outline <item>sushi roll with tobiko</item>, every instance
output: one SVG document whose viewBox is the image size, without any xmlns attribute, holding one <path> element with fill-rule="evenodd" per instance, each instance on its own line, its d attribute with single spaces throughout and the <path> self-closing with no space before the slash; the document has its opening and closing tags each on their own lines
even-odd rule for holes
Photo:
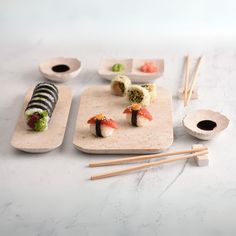
<svg viewBox="0 0 236 236">
<path fill-rule="evenodd" d="M 122 112 L 126 114 L 126 118 L 127 122 L 133 126 L 140 127 L 147 125 L 153 118 L 149 111 L 145 108 L 141 106 L 142 105 L 135 103 L 137 104 L 131 104 L 133 105 L 129 106 Z"/>
<path fill-rule="evenodd" d="M 128 99 L 131 104 L 136 103 L 138 103 L 142 105 L 142 106 L 146 106 L 150 105 L 150 100 L 151 102 L 150 95 L 147 89 L 142 87 L 139 85 L 133 85 L 129 87 L 127 94 Z"/>
<path fill-rule="evenodd" d="M 114 95 L 121 96 L 125 96 L 130 85 L 131 85 L 131 81 L 130 80 L 127 76 L 123 75 L 118 75 L 114 77 L 111 82 L 111 93 Z"/>
<path fill-rule="evenodd" d="M 48 123 L 51 117 L 55 107 L 58 100 L 58 88 L 53 84 L 48 82 L 44 82 L 36 85 L 31 98 L 25 110 L 25 117 L 27 130 L 28 129 L 35 131 L 43 131 L 47 130 L 48 126 Z"/>
<path fill-rule="evenodd" d="M 149 84 L 141 84 L 140 86 L 144 88 L 149 92 L 151 102 L 152 104 L 155 100 L 156 102 L 157 96 L 157 94 L 156 85 L 151 83 L 147 83 Z"/>
<path fill-rule="evenodd" d="M 93 117 L 88 120 L 87 123 L 90 124 L 90 132 L 94 135 L 98 137 L 107 137 L 112 135 L 115 128 L 116 130 L 118 127 L 117 123 L 114 120 L 107 117 L 101 113 Z"/>
</svg>

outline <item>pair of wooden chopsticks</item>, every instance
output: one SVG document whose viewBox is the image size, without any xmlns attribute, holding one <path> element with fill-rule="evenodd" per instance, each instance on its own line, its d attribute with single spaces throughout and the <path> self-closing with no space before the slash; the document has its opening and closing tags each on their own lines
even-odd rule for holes
<svg viewBox="0 0 236 236">
<path fill-rule="evenodd" d="M 164 159 L 159 161 L 148 163 L 146 163 L 123 169 L 118 170 L 101 174 L 91 176 L 91 180 L 95 180 L 124 174 L 131 172 L 151 167 L 157 166 L 168 163 L 191 158 L 199 155 L 203 155 L 208 154 L 208 149 L 205 147 L 202 148 L 187 150 L 185 150 L 173 152 L 147 155 L 137 156 L 124 158 L 122 159 L 116 159 L 108 161 L 103 161 L 91 163 L 90 162 L 89 167 L 95 167 L 108 166 L 122 164 L 126 164 L 138 161 L 146 160 L 150 160 L 150 159 L 163 157 L 167 156 L 171 156 L 185 154 L 190 154 L 167 159 Z"/>
<path fill-rule="evenodd" d="M 198 60 L 196 68 L 194 72 L 192 82 L 190 88 L 189 87 L 189 81 L 190 69 L 191 59 L 189 55 L 187 55 L 185 63 L 185 67 L 184 82 L 184 106 L 187 106 L 189 104 L 192 94 L 194 88 L 196 84 L 198 77 L 198 75 L 203 58 L 204 57 L 200 57 Z"/>
</svg>

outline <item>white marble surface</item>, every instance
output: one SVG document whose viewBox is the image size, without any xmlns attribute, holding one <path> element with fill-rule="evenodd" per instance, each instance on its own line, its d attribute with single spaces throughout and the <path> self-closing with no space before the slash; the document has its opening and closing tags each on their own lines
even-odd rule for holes
<svg viewBox="0 0 236 236">
<path fill-rule="evenodd" d="M 149 48 L 141 49 L 139 44 L 125 44 L 119 45 L 115 43 L 94 42 L 62 44 L 58 43 L 48 44 L 41 41 L 11 45 L 1 57 L 1 82 L 0 107 L 1 111 L 0 122 L 1 137 L 0 180 L 0 235 L 130 235 L 203 235 L 233 235 L 236 231 L 235 221 L 236 213 L 236 184 L 234 144 L 236 111 L 235 106 L 236 99 L 235 92 L 236 84 L 235 79 L 236 55 L 235 46 L 207 46 L 203 48 L 195 44 L 178 46 L 166 43 L 151 43 Z M 87 167 L 89 161 L 113 157 L 105 156 L 86 155 L 76 150 L 72 144 L 73 133 L 80 94 L 84 88 L 94 84 L 101 84 L 108 83 L 98 77 L 96 71 L 101 58 L 134 56 L 139 57 L 159 56 L 166 60 L 165 77 L 157 81 L 158 85 L 169 88 L 175 96 L 181 83 L 183 56 L 186 52 L 190 52 L 194 56 L 205 54 L 205 61 L 200 74 L 199 87 L 200 99 L 192 101 L 188 108 L 184 108 L 182 101 L 173 98 L 174 133 L 175 139 L 171 150 L 190 148 L 192 144 L 200 142 L 185 133 L 181 124 L 181 120 L 186 113 L 196 108 L 210 108 L 221 112 L 228 116 L 231 120 L 229 128 L 214 140 L 204 143 L 210 148 L 210 167 L 196 167 L 191 161 L 187 162 L 183 161 L 123 176 L 93 182 L 88 179 L 90 175 L 104 171 L 106 168 L 92 169 Z M 67 129 L 63 145 L 55 151 L 45 154 L 27 154 L 17 151 L 10 147 L 10 140 L 18 114 L 21 108 L 24 94 L 28 87 L 42 80 L 37 67 L 39 62 L 53 55 L 78 55 L 84 63 L 84 68 L 79 77 L 66 83 L 73 88 L 74 97 Z"/>
<path fill-rule="evenodd" d="M 133 19 L 126 24 L 125 33 L 132 29 L 125 37 L 117 36 L 124 24 L 112 19 L 111 11 L 106 17 L 104 9 L 96 4 L 79 16 L 75 7 L 70 7 L 58 0 L 58 14 L 25 0 L 25 4 L 17 5 L 17 1 L 8 0 L 2 5 L 0 27 L 1 36 L 0 53 L 1 82 L 0 95 L 0 236 L 27 236 L 36 235 L 40 236 L 107 235 L 217 235 L 236 235 L 236 174 L 235 170 L 236 162 L 235 149 L 236 121 L 236 45 L 233 37 L 214 38 L 211 33 L 194 38 L 191 34 L 169 34 L 164 29 L 165 35 L 147 33 L 140 36 L 140 28 L 150 21 L 158 20 L 153 16 L 145 20 L 142 26 L 140 14 L 136 16 L 139 24 Z M 158 85 L 169 88 L 173 95 L 174 142 L 170 150 L 185 149 L 196 143 L 205 143 L 209 148 L 210 165 L 206 167 L 196 167 L 192 161 L 183 161 L 122 176 L 92 182 L 88 178 L 93 174 L 107 170 L 106 168 L 93 169 L 87 168 L 88 162 L 115 156 L 100 156 L 83 154 L 73 147 L 72 142 L 80 94 L 87 87 L 94 84 L 104 84 L 108 82 L 99 78 L 96 71 L 101 59 L 111 57 L 118 58 L 133 57 L 160 57 L 165 59 L 165 76 L 157 81 Z M 67 129 L 63 145 L 56 150 L 46 154 L 28 154 L 14 150 L 10 145 L 11 136 L 22 105 L 24 94 L 29 87 L 43 80 L 38 70 L 38 64 L 48 57 L 65 56 L 78 57 L 82 60 L 84 67 L 79 77 L 66 83 L 73 88 L 74 96 Z M 231 121 L 227 130 L 214 140 L 206 142 L 201 142 L 187 135 L 182 128 L 181 121 L 185 114 L 197 108 L 209 108 L 224 113 Z M 191 102 L 190 107 L 184 108 L 182 102 L 175 97 L 182 81 L 183 56 L 188 52 L 195 58 L 201 54 L 205 56 L 198 85 L 200 98 Z M 220 9 L 210 15 L 211 23 L 207 22 L 207 10 L 202 13 L 200 21 L 205 31 L 209 28 L 216 29 L 217 23 L 222 19 L 223 24 L 227 25 L 222 32 L 235 33 L 229 30 L 235 21 L 229 13 L 233 10 L 226 0 L 224 7 L 220 4 L 224 13 L 218 20 L 216 16 Z M 180 7 L 176 10 L 185 12 L 189 18 L 193 14 L 193 21 L 182 25 L 182 31 L 195 22 L 195 26 L 199 23 L 198 18 L 205 1 L 200 1 L 197 12 L 191 11 L 187 13 Z M 132 11 L 129 3 L 124 13 L 120 14 L 126 19 Z M 109 33 L 109 28 L 113 22 L 118 32 L 115 36 Z M 78 31 L 66 27 L 66 23 L 75 22 L 75 27 Z M 134 10 L 139 13 L 144 5 L 143 1 Z M 172 25 L 176 32 L 175 22 L 167 21 L 167 25 Z M 101 26 L 107 27 L 104 34 L 100 33 Z M 54 25 L 53 18 L 64 23 Z M 54 6 L 46 1 L 39 1 L 47 6 Z M 154 1 L 148 1 L 150 10 Z M 174 12 L 174 6 L 169 13 Z M 164 13 L 161 14 L 164 23 Z M 86 24 L 87 28 L 80 28 Z M 168 9 L 167 3 L 164 10 Z M 219 31 L 213 32 L 220 35 Z"/>
</svg>

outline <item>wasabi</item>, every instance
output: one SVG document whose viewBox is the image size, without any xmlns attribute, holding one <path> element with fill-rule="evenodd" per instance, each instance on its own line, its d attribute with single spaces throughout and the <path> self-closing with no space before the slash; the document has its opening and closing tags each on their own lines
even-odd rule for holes
<svg viewBox="0 0 236 236">
<path fill-rule="evenodd" d="M 125 68 L 123 64 L 122 64 L 116 63 L 118 64 L 114 64 L 112 67 L 112 71 L 115 72 L 119 72 L 124 71 Z"/>
</svg>

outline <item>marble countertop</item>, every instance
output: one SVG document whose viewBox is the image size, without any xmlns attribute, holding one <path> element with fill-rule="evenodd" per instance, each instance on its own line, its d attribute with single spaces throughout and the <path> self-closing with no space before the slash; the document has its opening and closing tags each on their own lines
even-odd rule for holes
<svg viewBox="0 0 236 236">
<path fill-rule="evenodd" d="M 1 55 L 0 59 L 1 71 L 0 115 L 0 235 L 6 236 L 15 235 L 29 236 L 34 235 L 42 236 L 67 235 L 174 235 L 236 235 L 236 174 L 235 170 L 236 162 L 235 152 L 236 118 L 236 46 L 232 43 L 205 44 L 196 41 L 191 43 L 169 42 L 128 42 L 85 41 L 48 42 L 41 39 L 32 41 L 6 42 L 1 45 Z M 203 143 L 209 147 L 210 166 L 206 167 L 196 167 L 192 161 L 183 161 L 125 175 L 98 181 L 90 181 L 89 177 L 93 174 L 107 170 L 105 168 L 93 169 L 87 167 L 89 162 L 114 157 L 114 155 L 105 156 L 91 155 L 81 153 L 73 147 L 72 141 L 80 95 L 85 88 L 95 84 L 107 84 L 108 82 L 100 78 L 96 72 L 101 59 L 108 58 L 121 58 L 132 57 L 141 58 L 156 57 L 165 59 L 165 70 L 164 77 L 157 80 L 157 84 L 169 89 L 173 95 L 174 143 L 169 150 L 186 149 L 190 148 L 192 144 Z M 29 87 L 43 80 L 38 70 L 38 66 L 41 61 L 53 56 L 78 56 L 82 61 L 84 66 L 80 76 L 66 83 L 73 89 L 73 100 L 63 146 L 51 152 L 43 154 L 28 154 L 13 149 L 10 145 L 10 141 L 16 121 L 22 106 L 24 94 Z M 224 113 L 231 121 L 228 129 L 212 141 L 200 141 L 186 134 L 181 123 L 184 116 L 189 112 L 198 108 L 208 108 Z M 191 102 L 187 108 L 183 108 L 183 102 L 176 98 L 178 88 L 182 85 L 183 57 L 189 52 L 195 59 L 202 54 L 206 57 L 200 72 L 198 86 L 200 98 Z"/>
</svg>

